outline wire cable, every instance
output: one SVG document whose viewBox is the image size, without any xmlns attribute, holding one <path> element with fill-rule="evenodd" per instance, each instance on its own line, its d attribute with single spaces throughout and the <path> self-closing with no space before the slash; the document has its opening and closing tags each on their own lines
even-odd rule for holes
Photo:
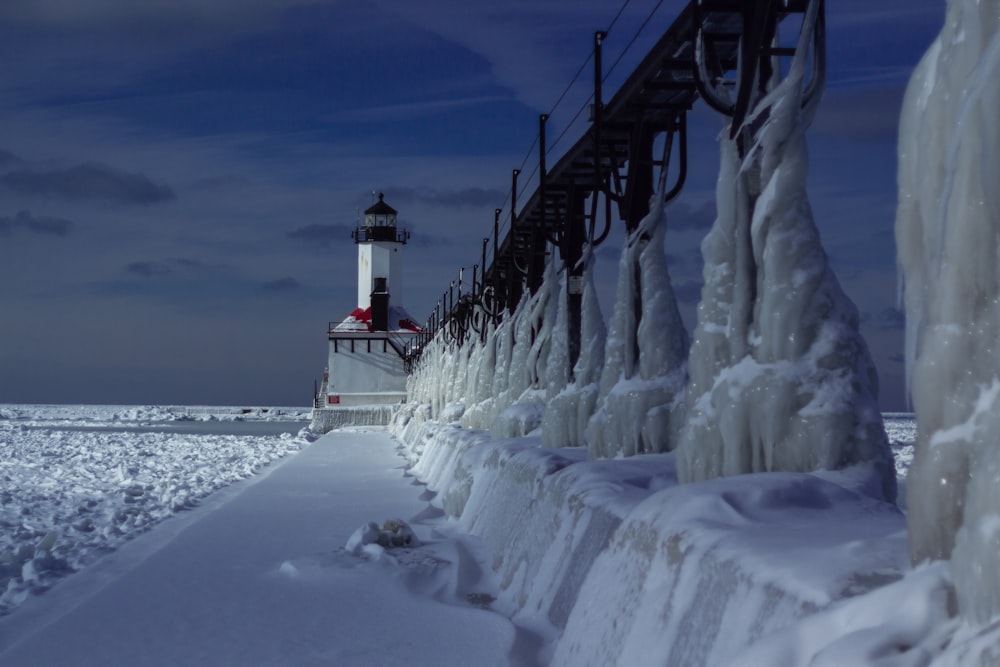
<svg viewBox="0 0 1000 667">
<path fill-rule="evenodd" d="M 653 17 L 663 3 L 663 0 L 658 1 L 636 32 L 615 61 L 604 75 L 602 79 L 602 83 L 606 81 L 636 41 Z"/>
<path fill-rule="evenodd" d="M 608 27 L 606 32 L 610 33 L 617 22 L 622 15 L 629 4 L 630 0 L 625 0 L 618 12 Z"/>
<path fill-rule="evenodd" d="M 595 56 L 593 48 L 566 85 L 548 112 L 548 117 L 552 117 Z M 594 99 L 593 93 L 586 99 L 550 146 L 544 148 L 547 157 L 559 144 L 571 128 L 576 124 L 583 112 Z M 605 81 L 635 42 L 664 1 L 659 0 L 615 62 L 601 80 Z M 540 140 L 537 133 L 520 164 L 519 170 L 523 173 Z M 605 32 L 610 33 L 624 13 L 631 0 L 624 0 Z M 540 168 L 536 165 L 523 183 L 517 194 L 522 196 Z M 512 193 L 508 192 L 500 208 L 505 210 L 511 201 Z M 508 210 L 504 222 L 508 222 L 513 219 L 514 212 Z"/>
</svg>

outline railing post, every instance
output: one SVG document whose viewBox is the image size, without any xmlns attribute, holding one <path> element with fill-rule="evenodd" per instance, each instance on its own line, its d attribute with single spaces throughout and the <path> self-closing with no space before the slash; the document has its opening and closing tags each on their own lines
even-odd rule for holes
<svg viewBox="0 0 1000 667">
<path fill-rule="evenodd" d="M 594 163 L 592 201 L 591 238 L 596 224 L 598 197 L 602 187 L 601 151 L 603 116 L 603 85 L 602 44 L 608 33 L 598 30 L 594 35 L 594 86 L 592 114 L 593 149 L 593 159 Z"/>
<path fill-rule="evenodd" d="M 522 294 L 523 277 L 517 262 L 517 253 L 513 243 L 517 236 L 518 219 L 517 212 L 517 185 L 520 169 L 513 169 L 512 174 L 511 211 L 511 227 L 509 235 L 511 239 L 511 266 L 508 272 L 506 289 L 507 289 L 507 309 L 512 314 Z"/>
<path fill-rule="evenodd" d="M 502 210 L 500 207 L 495 209 L 493 240 L 493 253 L 491 277 L 492 293 L 494 302 L 493 307 L 494 319 L 494 323 L 498 322 L 500 310 L 505 304 L 501 296 L 501 292 L 498 285 L 497 275 L 498 265 L 499 221 Z"/>
</svg>

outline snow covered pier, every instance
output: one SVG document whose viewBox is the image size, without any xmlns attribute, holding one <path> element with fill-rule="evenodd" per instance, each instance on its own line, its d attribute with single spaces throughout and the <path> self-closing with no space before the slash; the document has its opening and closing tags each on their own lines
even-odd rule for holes
<svg viewBox="0 0 1000 667">
<path fill-rule="evenodd" d="M 503 589 L 522 615 L 542 615 L 552 627 L 554 664 L 799 665 L 1000 665 L 997 618 L 1000 613 L 1000 503 L 997 499 L 1000 365 L 997 354 L 997 195 L 992 183 L 1000 148 L 995 122 L 1000 56 L 996 1 L 950 0 L 947 25 L 913 77 L 901 121 L 899 243 L 906 282 L 908 353 L 920 429 L 908 524 L 896 506 L 898 477 L 878 406 L 878 381 L 857 316 L 829 265 L 806 193 L 806 134 L 825 88 L 825 22 L 821 0 L 782 3 L 758 0 L 742 3 L 691 2 L 611 102 L 602 99 L 601 32 L 595 38 L 595 86 L 590 129 L 549 172 L 546 165 L 545 121 L 540 122 L 537 188 L 519 211 L 518 169 L 513 173 L 507 236 L 500 237 L 498 208 L 490 258 L 485 240 L 478 282 L 434 312 L 408 352 L 411 409 L 394 425 L 448 513 L 490 543 Z M 715 222 L 702 244 L 704 280 L 696 327 L 689 337 L 680 319 L 664 252 L 665 205 L 685 182 L 685 111 L 699 99 L 731 119 L 721 139 Z M 594 250 L 611 231 L 613 204 L 625 228 L 613 314 L 605 324 L 594 292 Z M 796 14 L 794 43 L 778 41 L 778 23 Z"/>
<path fill-rule="evenodd" d="M 439 514 L 426 501 L 432 496 L 406 474 L 394 442 L 383 430 L 369 433 L 346 431 L 331 433 L 259 476 L 220 492 L 199 508 L 178 515 L 38 597 L 29 598 L 12 616 L 0 617 L 0 662 L 4 667 L 154 665 L 232 665 L 270 667 L 278 665 L 494 665 L 525 664 L 514 654 L 524 642 L 508 618 L 484 609 L 494 596 L 491 581 L 460 541 L 429 532 Z M 378 522 L 401 515 L 411 520 L 421 542 L 420 548 L 391 550 L 370 545 L 362 555 L 344 549 L 353 533 L 368 520 Z"/>
<path fill-rule="evenodd" d="M 427 406 L 412 405 L 400 412 L 391 428 L 404 443 L 415 474 L 436 493 L 435 503 L 457 520 L 459 528 L 483 539 L 500 584 L 499 602 L 516 623 L 546 640 L 538 657 L 544 665 L 653 665 L 757 667 L 803 665 L 845 636 L 871 652 L 904 650 L 905 641 L 916 647 L 930 628 L 947 617 L 947 574 L 940 568 L 909 579 L 904 516 L 896 506 L 871 497 L 879 476 L 871 469 L 734 476 L 690 484 L 678 483 L 676 453 L 646 454 L 618 460 L 591 459 L 584 448 L 544 448 L 537 433 L 523 438 L 493 439 L 488 432 L 430 420 Z M 857 658 L 834 665 L 875 665 Z M 899 615 L 899 603 L 911 609 L 907 616 Z M 850 603 L 849 611 L 827 613 Z"/>
</svg>

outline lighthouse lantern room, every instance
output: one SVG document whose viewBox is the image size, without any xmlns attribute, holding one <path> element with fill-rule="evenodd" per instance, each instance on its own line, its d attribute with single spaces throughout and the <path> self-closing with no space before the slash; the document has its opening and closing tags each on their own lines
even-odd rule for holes
<svg viewBox="0 0 1000 667">
<path fill-rule="evenodd" d="M 364 221 L 351 233 L 358 250 L 357 285 L 357 307 L 343 321 L 330 323 L 328 330 L 329 346 L 327 371 L 315 405 L 317 411 L 341 411 L 402 402 L 406 397 L 406 375 L 403 363 L 404 345 L 420 331 L 402 304 L 403 281 L 402 270 L 403 250 L 409 238 L 408 232 L 397 228 L 397 211 L 384 201 L 384 195 L 379 194 L 378 200 L 364 212 Z M 350 423 L 355 420 L 337 418 L 333 423 Z"/>
</svg>

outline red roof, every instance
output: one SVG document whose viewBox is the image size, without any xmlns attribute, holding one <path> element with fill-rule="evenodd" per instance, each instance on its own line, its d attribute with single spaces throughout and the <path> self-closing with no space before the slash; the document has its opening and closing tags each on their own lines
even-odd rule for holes
<svg viewBox="0 0 1000 667">
<path fill-rule="evenodd" d="M 358 307 L 347 317 L 332 330 L 347 332 L 353 331 L 362 332 L 372 332 L 371 323 L 371 308 L 362 309 Z M 411 316 L 402 307 L 389 306 L 389 326 L 391 331 L 421 332 L 422 328 L 415 324 Z"/>
</svg>

